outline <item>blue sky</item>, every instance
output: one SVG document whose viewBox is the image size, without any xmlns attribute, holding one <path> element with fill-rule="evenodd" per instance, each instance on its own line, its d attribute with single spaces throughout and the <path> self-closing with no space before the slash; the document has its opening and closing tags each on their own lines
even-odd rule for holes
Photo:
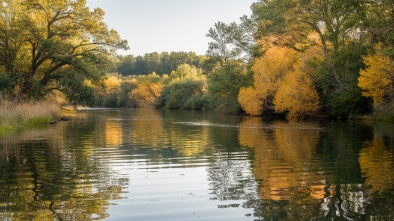
<svg viewBox="0 0 394 221">
<path fill-rule="evenodd" d="M 170 51 L 193 51 L 200 55 L 205 54 L 208 47 L 209 38 L 205 36 L 211 26 L 212 28 L 215 22 L 222 21 L 226 23 L 239 22 L 239 18 L 244 15 L 251 15 L 250 5 L 258 0 L 87 0 L 87 5 L 92 9 L 98 7 L 102 9 L 106 12 L 105 21 L 109 28 L 112 28 L 118 31 L 122 38 L 128 40 L 130 48 L 128 51 L 119 51 L 120 54 L 125 54 L 144 55 L 145 53 Z"/>
</svg>

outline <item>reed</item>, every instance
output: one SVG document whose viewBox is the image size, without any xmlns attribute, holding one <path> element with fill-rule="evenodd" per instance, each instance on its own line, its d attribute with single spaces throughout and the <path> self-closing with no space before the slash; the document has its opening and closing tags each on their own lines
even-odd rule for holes
<svg viewBox="0 0 394 221">
<path fill-rule="evenodd" d="M 19 127 L 34 126 L 42 125 L 47 124 L 52 120 L 60 117 L 61 112 L 60 107 L 57 103 L 49 101 L 29 102 L 15 102 L 2 99 L 0 101 L 0 134 L 5 132 Z"/>
</svg>

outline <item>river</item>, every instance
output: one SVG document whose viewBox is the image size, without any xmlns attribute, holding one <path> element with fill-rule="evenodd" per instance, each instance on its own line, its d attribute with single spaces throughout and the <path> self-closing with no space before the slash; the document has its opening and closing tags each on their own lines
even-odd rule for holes
<svg viewBox="0 0 394 221">
<path fill-rule="evenodd" d="M 72 113 L 72 120 L 34 129 L 27 129 L 0 138 L 0 220 L 154 220 L 167 221 L 183 220 L 225 221 L 260 220 L 394 220 L 394 125 L 355 121 L 279 121 L 253 117 L 220 114 L 216 113 L 174 110 L 134 109 L 91 109 Z"/>
</svg>

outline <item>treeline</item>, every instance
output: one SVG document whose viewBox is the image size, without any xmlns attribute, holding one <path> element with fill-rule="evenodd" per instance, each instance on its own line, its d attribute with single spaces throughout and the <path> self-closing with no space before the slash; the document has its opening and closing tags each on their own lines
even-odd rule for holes
<svg viewBox="0 0 394 221">
<path fill-rule="evenodd" d="M 165 74 L 169 74 L 173 71 L 177 69 L 178 66 L 182 64 L 186 64 L 194 66 L 198 68 L 205 69 L 209 68 L 206 62 L 207 58 L 206 56 L 198 55 L 194 52 L 170 52 L 172 53 L 164 52 L 160 53 L 154 52 L 152 53 L 148 53 L 143 56 L 136 56 L 132 55 L 118 56 L 118 60 L 115 65 L 113 72 L 116 72 L 124 76 L 133 75 L 146 75 L 154 72 L 160 75 Z"/>
<path fill-rule="evenodd" d="M 209 101 L 206 95 L 207 89 L 207 79 L 202 70 L 187 64 L 182 64 L 169 74 L 157 75 L 155 72 L 148 75 L 130 76 L 123 76 L 115 73 L 108 76 L 104 82 L 104 87 L 95 87 L 92 91 L 89 105 L 93 106 L 116 107 L 155 107 L 175 109 L 183 108 L 184 109 L 209 109 Z"/>
</svg>

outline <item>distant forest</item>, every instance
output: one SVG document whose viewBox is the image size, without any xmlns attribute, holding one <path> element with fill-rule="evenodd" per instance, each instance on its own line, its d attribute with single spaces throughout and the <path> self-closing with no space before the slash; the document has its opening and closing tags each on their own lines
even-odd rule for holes
<svg viewBox="0 0 394 221">
<path fill-rule="evenodd" d="M 198 55 L 194 52 L 182 52 L 170 52 L 172 53 L 164 52 L 160 53 L 155 52 L 151 53 L 147 53 L 143 56 L 136 56 L 132 55 L 118 56 L 119 61 L 115 65 L 113 72 L 116 72 L 124 76 L 135 75 L 145 75 L 150 74 L 154 72 L 160 75 L 165 74 L 169 74 L 173 71 L 176 70 L 179 65 L 183 64 L 187 64 L 198 68 L 204 70 L 208 70 L 209 66 L 207 61 L 207 57 L 202 55 Z"/>
</svg>

